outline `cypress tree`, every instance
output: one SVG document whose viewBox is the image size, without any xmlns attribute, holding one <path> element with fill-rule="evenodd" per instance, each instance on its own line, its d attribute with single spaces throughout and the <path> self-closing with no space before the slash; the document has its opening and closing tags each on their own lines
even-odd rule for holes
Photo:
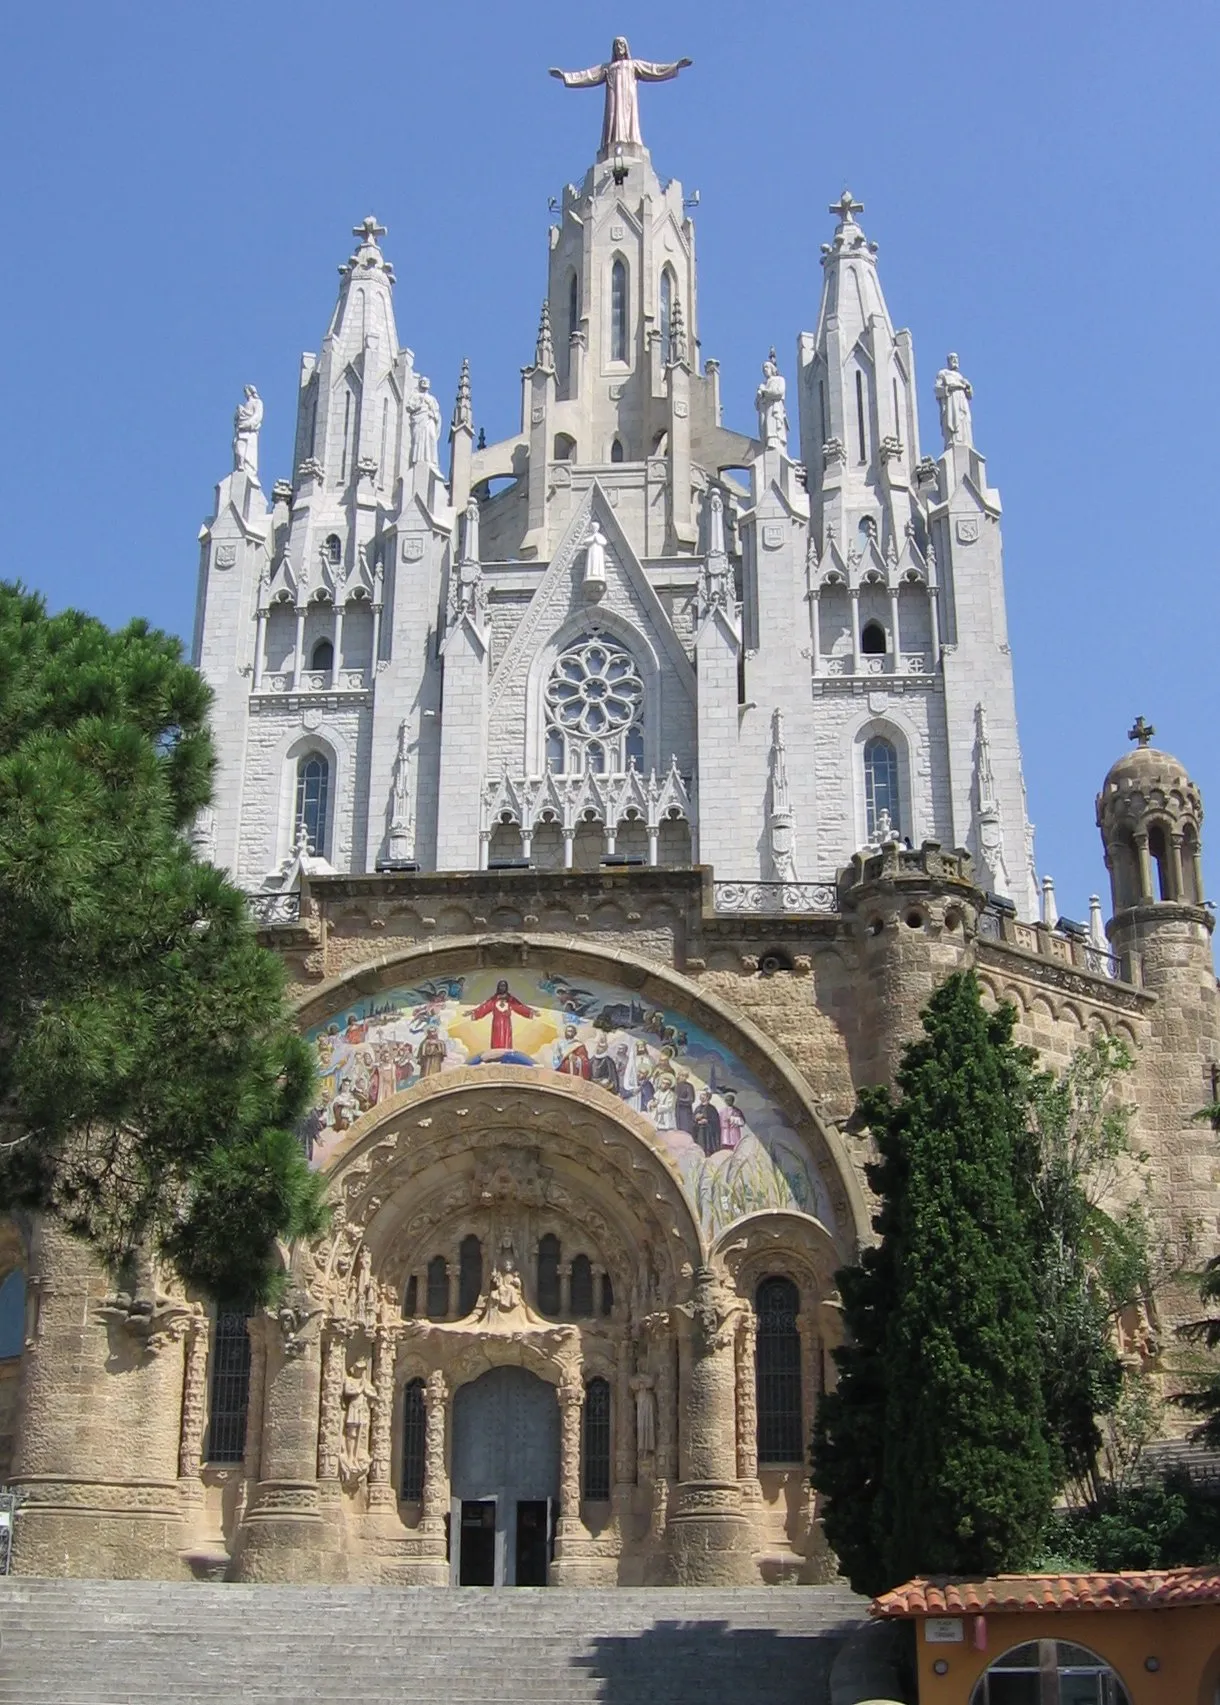
<svg viewBox="0 0 1220 1705">
<path fill-rule="evenodd" d="M 178 641 L 137 621 L 118 633 L 75 611 L 48 617 L 42 602 L 18 587 L 0 584 L 0 1195 L 0 1208 L 24 1207 L 55 1214 L 117 1270 L 156 1252 L 172 1257 L 183 1277 L 222 1299 L 253 1303 L 274 1290 L 277 1241 L 315 1232 L 322 1220 L 321 1189 L 292 1133 L 313 1092 L 313 1064 L 285 1009 L 283 966 L 255 940 L 243 896 L 216 869 L 195 859 L 184 833 L 210 793 L 213 758 L 206 723 L 210 692 L 183 660 Z"/>
<path fill-rule="evenodd" d="M 986 1013 L 973 972 L 954 974 L 935 992 L 923 1015 L 924 1036 L 906 1047 L 897 1077 L 898 1097 L 874 1088 L 859 1096 L 858 1118 L 875 1136 L 879 1157 L 868 1173 L 882 1204 L 874 1223 L 881 1241 L 856 1267 L 839 1275 L 849 1341 L 836 1355 L 841 1380 L 821 1404 L 814 1446 L 814 1478 L 824 1497 L 827 1534 L 858 1590 L 876 1593 L 918 1573 L 988 1573 L 1024 1565 L 1034 1552 L 1056 1491 L 1044 1426 L 1038 1320 L 1033 1287 L 1035 1236 L 1028 1129 L 1030 1054 L 1012 1044 L 1012 1009 Z"/>
</svg>

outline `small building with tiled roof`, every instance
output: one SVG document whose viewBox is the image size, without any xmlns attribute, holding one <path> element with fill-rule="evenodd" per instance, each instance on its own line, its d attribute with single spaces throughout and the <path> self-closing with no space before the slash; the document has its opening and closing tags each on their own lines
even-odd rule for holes
<svg viewBox="0 0 1220 1705">
<path fill-rule="evenodd" d="M 917 1578 L 874 1600 L 873 1616 L 913 1622 L 920 1705 L 1220 1705 L 1220 1567 L 1110 1573 L 1008 1575 L 981 1579 Z"/>
</svg>

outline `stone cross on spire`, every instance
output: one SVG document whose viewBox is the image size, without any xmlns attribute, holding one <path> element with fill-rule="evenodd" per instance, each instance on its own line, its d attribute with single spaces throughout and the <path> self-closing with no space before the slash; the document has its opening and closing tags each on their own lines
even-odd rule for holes
<svg viewBox="0 0 1220 1705">
<path fill-rule="evenodd" d="M 1137 743 L 1142 748 L 1148 747 L 1156 731 L 1154 726 L 1147 723 L 1141 714 L 1136 720 L 1132 728 L 1128 731 L 1127 738 Z"/>
<path fill-rule="evenodd" d="M 618 145 L 642 146 L 639 122 L 638 85 L 639 81 L 664 81 L 672 79 L 694 62 L 685 57 L 675 62 L 661 63 L 632 58 L 626 38 L 618 35 L 614 40 L 609 61 L 582 71 L 566 72 L 558 68 L 551 68 L 549 74 L 563 82 L 567 88 L 593 87 L 604 84 L 606 89 L 603 128 L 600 151 L 605 157 Z"/>
<path fill-rule="evenodd" d="M 865 211 L 864 204 L 855 201 L 850 190 L 845 187 L 838 203 L 831 204 L 828 209 L 830 213 L 838 215 L 841 224 L 855 224 L 854 214 Z"/>
<path fill-rule="evenodd" d="M 377 239 L 381 236 L 387 234 L 387 228 L 380 225 L 376 217 L 370 214 L 357 226 L 352 228 L 352 234 L 362 240 L 361 246 L 368 244 L 377 246 Z"/>
</svg>

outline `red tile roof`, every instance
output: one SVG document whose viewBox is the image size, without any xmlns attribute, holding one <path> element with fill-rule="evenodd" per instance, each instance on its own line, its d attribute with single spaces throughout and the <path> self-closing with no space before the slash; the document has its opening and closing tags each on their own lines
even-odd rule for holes
<svg viewBox="0 0 1220 1705">
<path fill-rule="evenodd" d="M 977 1614 L 996 1612 L 1093 1611 L 1145 1608 L 1165 1608 L 1220 1603 L 1220 1568 L 1204 1567 L 1161 1571 L 1133 1571 L 1105 1574 L 1059 1575 L 1011 1575 L 971 1580 L 944 1577 L 915 1579 L 874 1600 L 871 1614 L 885 1618 Z"/>
</svg>

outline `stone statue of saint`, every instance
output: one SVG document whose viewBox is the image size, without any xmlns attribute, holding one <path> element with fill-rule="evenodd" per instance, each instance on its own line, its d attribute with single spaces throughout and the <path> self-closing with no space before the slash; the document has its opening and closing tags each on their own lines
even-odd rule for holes
<svg viewBox="0 0 1220 1705">
<path fill-rule="evenodd" d="M 569 88 L 593 87 L 604 84 L 606 89 L 601 154 L 606 156 L 619 144 L 642 145 L 639 121 L 638 82 L 671 80 L 694 62 L 686 57 L 670 63 L 651 62 L 631 57 L 626 37 L 614 38 L 610 61 L 581 71 L 568 72 L 552 67 L 549 74 L 560 80 Z"/>
<path fill-rule="evenodd" d="M 371 1400 L 376 1394 L 376 1387 L 369 1375 L 369 1365 L 366 1357 L 357 1358 L 350 1374 L 345 1376 L 342 1394 L 344 1406 L 343 1439 L 340 1455 L 340 1464 L 344 1479 L 350 1482 L 358 1481 L 367 1473 L 370 1463 Z"/>
<path fill-rule="evenodd" d="M 607 540 L 595 521 L 588 536 L 585 553 L 584 576 L 584 586 L 587 593 L 600 593 L 606 587 L 606 554 Z"/>
<path fill-rule="evenodd" d="M 632 1378 L 630 1385 L 635 1397 L 636 1411 L 636 1439 L 638 1451 L 642 1454 L 656 1453 L 656 1399 L 653 1381 L 650 1376 L 641 1375 Z"/>
<path fill-rule="evenodd" d="M 789 423 L 785 404 L 786 382 L 779 373 L 774 347 L 763 365 L 763 379 L 756 393 L 756 405 L 759 414 L 761 438 L 765 449 L 777 449 L 786 452 L 788 443 Z"/>
<path fill-rule="evenodd" d="M 973 444 L 971 400 L 973 393 L 971 384 L 960 371 L 957 353 L 948 353 L 946 366 L 938 373 L 935 383 L 935 393 L 938 401 L 945 449 L 957 444 L 969 446 Z"/>
<path fill-rule="evenodd" d="M 429 379 L 420 376 L 416 392 L 406 400 L 405 408 L 410 418 L 410 439 L 409 462 L 411 466 L 425 466 L 439 468 L 438 448 L 441 425 L 441 410 L 436 398 L 431 392 Z"/>
<path fill-rule="evenodd" d="M 256 483 L 258 476 L 258 440 L 264 412 L 264 405 L 254 385 L 245 385 L 244 398 L 235 412 L 233 445 L 234 471 L 245 471 Z"/>
</svg>

